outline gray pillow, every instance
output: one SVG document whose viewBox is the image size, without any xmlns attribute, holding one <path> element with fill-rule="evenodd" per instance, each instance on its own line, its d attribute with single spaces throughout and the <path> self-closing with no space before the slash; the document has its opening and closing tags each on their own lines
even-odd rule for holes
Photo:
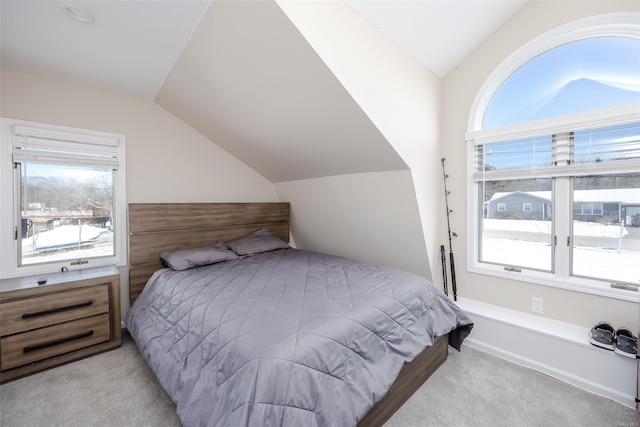
<svg viewBox="0 0 640 427">
<path fill-rule="evenodd" d="M 244 237 L 226 243 L 226 245 L 239 255 L 249 255 L 290 247 L 287 243 L 273 234 L 266 228 L 261 229 Z"/>
<path fill-rule="evenodd" d="M 222 243 L 216 243 L 218 244 L 178 250 L 162 252 L 160 256 L 163 263 L 170 268 L 178 271 L 201 266 L 218 263 L 239 258 L 237 254 L 231 250 Z"/>
</svg>

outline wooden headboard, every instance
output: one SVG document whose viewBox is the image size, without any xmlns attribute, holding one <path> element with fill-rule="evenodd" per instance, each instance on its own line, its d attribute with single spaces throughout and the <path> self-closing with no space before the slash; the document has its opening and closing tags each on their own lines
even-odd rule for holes
<svg viewBox="0 0 640 427">
<path fill-rule="evenodd" d="M 285 241 L 289 243 L 289 203 L 143 203 L 129 205 L 128 211 L 129 231 L 129 283 L 131 304 L 137 298 L 153 272 L 163 267 L 160 258 L 160 253 L 170 250 L 183 249 L 228 241 L 239 238 L 265 227 Z"/>
</svg>

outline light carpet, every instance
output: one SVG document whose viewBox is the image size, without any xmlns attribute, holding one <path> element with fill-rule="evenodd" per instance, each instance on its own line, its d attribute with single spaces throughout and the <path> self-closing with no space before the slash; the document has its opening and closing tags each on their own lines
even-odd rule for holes
<svg viewBox="0 0 640 427">
<path fill-rule="evenodd" d="M 481 427 L 512 426 L 533 427 L 541 426 L 584 427 L 638 427 L 635 411 L 610 400 L 579 389 L 545 375 L 500 359 L 464 345 L 461 353 L 450 348 L 449 359 L 436 372 L 387 423 L 384 427 L 419 427 L 434 426 Z M 174 405 L 143 360 L 130 336 L 125 332 L 121 348 L 11 382 L 0 386 L 0 425 L 15 427 L 86 427 L 90 426 L 111 427 L 172 427 L 181 425 L 176 415 Z"/>
</svg>

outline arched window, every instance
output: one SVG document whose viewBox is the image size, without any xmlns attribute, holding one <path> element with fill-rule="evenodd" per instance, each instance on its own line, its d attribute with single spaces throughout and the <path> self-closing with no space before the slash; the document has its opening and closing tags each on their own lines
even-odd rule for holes
<svg viewBox="0 0 640 427">
<path fill-rule="evenodd" d="M 628 13 L 598 16 L 568 24 L 541 36 L 519 49 L 498 67 L 479 91 L 471 111 L 467 136 L 473 169 L 469 182 L 472 198 L 470 209 L 469 258 L 475 271 L 543 283 L 601 292 L 610 287 L 636 289 L 640 278 L 637 268 L 640 262 L 640 30 L 637 24 L 640 14 Z M 624 291 L 613 291 L 624 298 Z"/>
<path fill-rule="evenodd" d="M 640 102 L 640 40 L 624 37 L 599 37 L 572 42 L 550 50 L 532 59 L 522 66 L 503 83 L 493 96 L 484 114 L 482 128 L 486 129 L 592 110 Z"/>
</svg>

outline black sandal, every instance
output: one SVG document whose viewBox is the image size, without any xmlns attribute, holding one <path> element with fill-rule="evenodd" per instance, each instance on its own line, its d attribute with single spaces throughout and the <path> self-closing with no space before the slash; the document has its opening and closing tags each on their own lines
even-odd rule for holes
<svg viewBox="0 0 640 427">
<path fill-rule="evenodd" d="M 625 327 L 620 327 L 616 332 L 616 343 L 614 351 L 618 354 L 632 358 L 636 359 L 638 340 L 629 329 Z"/>
<path fill-rule="evenodd" d="M 592 328 L 590 332 L 590 344 L 609 350 L 614 350 L 615 346 L 615 330 L 612 325 L 605 321 L 601 321 Z"/>
</svg>

